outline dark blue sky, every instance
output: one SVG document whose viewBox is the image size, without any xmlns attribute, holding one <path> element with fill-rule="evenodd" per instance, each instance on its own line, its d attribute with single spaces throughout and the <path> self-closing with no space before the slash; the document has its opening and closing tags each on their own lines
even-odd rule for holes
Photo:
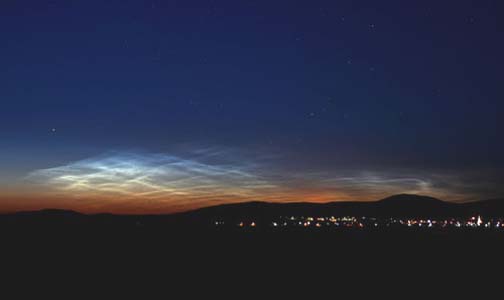
<svg viewBox="0 0 504 300">
<path fill-rule="evenodd" d="M 0 160 L 3 186 L 23 185 L 27 175 L 37 170 L 59 167 L 108 153 L 159 153 L 200 160 L 195 154 L 207 149 L 218 149 L 234 168 L 245 160 L 261 166 L 253 175 L 268 173 L 268 181 L 290 186 L 283 174 L 306 174 L 308 190 L 317 190 L 319 182 L 350 175 L 356 180 L 369 173 L 384 182 L 400 180 L 389 192 L 401 190 L 404 178 L 413 177 L 429 185 L 429 189 L 407 188 L 455 199 L 490 197 L 503 195 L 504 143 L 501 137 L 504 88 L 502 83 L 504 64 L 504 5 L 498 1 L 251 1 L 24 1 L 4 0 L 0 5 L 0 102 Z M 357 183 L 343 198 L 367 198 L 388 193 L 387 186 L 371 188 Z M 205 159 L 208 166 L 222 165 L 222 159 Z"/>
</svg>

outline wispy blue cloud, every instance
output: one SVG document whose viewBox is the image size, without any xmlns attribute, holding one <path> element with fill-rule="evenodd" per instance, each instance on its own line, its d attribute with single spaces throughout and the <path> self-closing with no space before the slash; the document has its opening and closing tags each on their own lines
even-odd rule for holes
<svg viewBox="0 0 504 300">
<path fill-rule="evenodd" d="M 109 206 L 145 207 L 153 210 L 160 209 L 165 211 L 191 208 L 222 203 L 256 200 L 271 201 L 324 201 L 347 200 L 374 200 L 396 193 L 410 193 L 431 195 L 447 199 L 463 199 L 473 196 L 475 191 L 484 187 L 475 183 L 469 184 L 467 178 L 457 179 L 452 175 L 422 172 L 414 174 L 403 170 L 373 171 L 354 170 L 306 172 L 288 172 L 273 163 L 257 158 L 247 160 L 245 155 L 223 149 L 208 148 L 190 152 L 190 159 L 161 153 L 129 152 L 113 152 L 56 167 L 34 171 L 27 178 L 57 196 L 80 199 L 93 199 Z"/>
<path fill-rule="evenodd" d="M 172 202 L 175 206 L 184 203 L 192 205 L 200 201 L 209 202 L 234 198 L 238 200 L 248 198 L 253 198 L 278 188 L 274 184 L 254 174 L 249 164 L 232 165 L 228 164 L 211 164 L 164 154 L 128 153 L 112 153 L 71 163 L 67 165 L 53 168 L 38 170 L 30 174 L 29 179 L 34 181 L 59 193 L 89 198 L 98 197 L 158 200 L 162 202 Z"/>
</svg>

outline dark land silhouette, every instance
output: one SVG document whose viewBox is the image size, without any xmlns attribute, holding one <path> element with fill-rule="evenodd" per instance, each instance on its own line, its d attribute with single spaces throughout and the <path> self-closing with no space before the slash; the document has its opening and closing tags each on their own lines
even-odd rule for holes
<svg viewBox="0 0 504 300">
<path fill-rule="evenodd" d="M 244 231 L 255 234 L 279 230 L 271 225 L 289 218 L 300 220 L 321 217 L 331 218 L 334 224 L 339 224 L 337 220 L 344 217 L 364 218 L 364 221 L 356 222 L 359 232 L 389 232 L 399 226 L 389 226 L 390 220 L 438 220 L 438 225 L 444 220 L 451 220 L 452 226 L 442 230 L 448 233 L 456 220 L 463 222 L 472 218 L 476 222 L 476 217 L 492 221 L 491 229 L 497 226 L 504 234 L 504 226 L 500 229 L 500 219 L 504 220 L 504 199 L 498 199 L 465 203 L 454 203 L 424 196 L 401 194 L 373 202 L 296 203 L 277 203 L 253 202 L 219 205 L 176 214 L 160 215 L 145 215 L 83 214 L 73 211 L 53 209 L 13 213 L 0 215 L 0 230 L 4 235 L 30 234 L 41 233 L 45 235 L 64 233 L 69 236 L 81 234 L 98 235 L 106 233 L 141 235 L 166 234 L 177 236 L 230 232 L 239 234 Z M 355 226 L 341 226 L 337 228 L 317 228 L 317 231 L 329 231 L 336 234 L 340 231 L 351 231 Z M 299 232 L 308 229 L 295 227 L 290 224 L 281 230 L 285 233 L 290 231 Z M 377 228 L 369 228 L 369 218 L 375 220 Z M 459 232 L 474 230 L 461 228 Z M 441 231 L 439 228 L 433 228 L 429 231 Z M 240 224 L 247 228 L 241 228 Z"/>
<path fill-rule="evenodd" d="M 189 278 L 202 269 L 211 277 L 216 273 L 232 276 L 253 270 L 260 273 L 268 269 L 268 275 L 276 281 L 286 271 L 293 276 L 300 270 L 326 269 L 339 270 L 339 275 L 351 274 L 358 277 L 364 272 L 382 273 L 397 265 L 401 266 L 401 273 L 419 269 L 430 274 L 434 269 L 443 274 L 464 262 L 464 266 L 471 264 L 477 268 L 497 262 L 504 248 L 504 229 L 478 227 L 472 228 L 410 228 L 406 226 L 352 227 L 294 227 L 276 228 L 271 226 L 271 221 L 281 216 L 287 217 L 330 216 L 336 220 L 345 216 L 375 216 L 377 221 L 399 218 L 458 218 L 463 220 L 481 216 L 485 220 L 504 216 L 504 200 L 492 200 L 461 204 L 450 203 L 428 197 L 405 195 L 400 195 L 374 202 L 338 202 L 322 204 L 306 203 L 292 203 L 286 204 L 255 202 L 215 206 L 172 215 L 122 215 L 104 214 L 88 215 L 70 211 L 52 209 L 0 215 L 1 255 L 18 270 L 20 263 L 30 270 L 39 265 L 41 270 L 57 269 L 72 273 L 82 270 L 93 273 L 107 265 L 115 276 L 134 273 L 138 276 L 155 269 L 162 273 L 175 269 Z M 215 226 L 218 220 L 226 222 L 230 226 Z M 245 228 L 237 226 L 238 222 L 248 222 Z M 258 224 L 255 228 L 250 226 L 252 220 Z"/>
<path fill-rule="evenodd" d="M 215 220 L 226 220 L 230 222 L 236 222 L 242 220 L 255 220 L 259 224 L 269 221 L 280 216 L 333 216 L 340 217 L 345 216 L 389 218 L 466 218 L 477 216 L 482 216 L 486 218 L 504 218 L 504 199 L 496 199 L 462 203 L 447 202 L 431 197 L 415 195 L 400 194 L 377 201 L 369 202 L 346 202 L 312 203 L 305 202 L 293 203 L 271 203 L 257 201 L 213 206 L 176 214 L 156 215 L 118 215 L 106 213 L 98 214 L 84 214 L 70 210 L 48 209 L 11 213 L 0 215 L 0 220 L 5 230 L 34 226 L 33 229 L 42 229 L 46 226 L 50 227 L 57 226 L 97 226 L 102 228 L 111 227 L 134 227 L 141 228 L 147 226 L 154 230 L 157 225 L 172 230 L 183 230 L 188 227 L 193 228 L 213 228 Z"/>
</svg>

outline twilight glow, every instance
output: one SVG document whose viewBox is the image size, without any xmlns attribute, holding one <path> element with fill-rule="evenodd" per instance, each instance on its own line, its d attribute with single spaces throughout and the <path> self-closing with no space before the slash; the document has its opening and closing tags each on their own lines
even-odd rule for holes
<svg viewBox="0 0 504 300">
<path fill-rule="evenodd" d="M 85 211 L 151 212 L 172 212 L 225 203 L 251 201 L 255 200 L 284 202 L 303 201 L 324 202 L 342 200 L 375 200 L 393 193 L 407 193 L 435 195 L 445 198 L 459 200 L 465 196 L 457 194 L 458 185 L 446 185 L 454 180 L 445 176 L 424 176 L 416 177 L 396 171 L 391 174 L 367 171 L 363 172 L 347 171 L 336 172 L 332 171 L 307 172 L 298 174 L 275 165 L 274 160 L 245 161 L 244 156 L 240 154 L 240 160 L 232 157 L 235 153 L 222 149 L 211 156 L 203 154 L 187 160 L 173 155 L 126 152 L 115 152 L 70 163 L 66 165 L 31 172 L 25 181 L 47 197 L 64 200 Z M 202 150 L 197 153 L 206 153 Z"/>
<path fill-rule="evenodd" d="M 64 166 L 35 171 L 31 174 L 29 178 L 65 196 L 73 195 L 77 198 L 100 199 L 104 201 L 130 201 L 133 207 L 137 205 L 135 201 L 145 202 L 149 201 L 156 206 L 168 205 L 174 208 L 187 206 L 196 207 L 206 203 L 220 203 L 230 199 L 240 200 L 251 199 L 270 194 L 277 188 L 274 184 L 254 174 L 245 166 L 210 165 L 192 160 L 187 160 L 172 156 L 160 154 L 144 154 L 121 153 L 97 157 L 76 162 Z"/>
<path fill-rule="evenodd" d="M 424 194 L 452 202 L 504 197 L 504 92 L 501 73 L 504 68 L 503 10 L 499 1 L 407 1 L 219 1 L 26 0 L 22 1 L 0 1 L 0 32 L 4 42 L 0 48 L 0 104 L 0 212 L 62 207 L 85 212 L 142 213 L 167 213 L 211 205 L 243 201 L 310 202 L 377 200 L 398 193 Z"/>
</svg>

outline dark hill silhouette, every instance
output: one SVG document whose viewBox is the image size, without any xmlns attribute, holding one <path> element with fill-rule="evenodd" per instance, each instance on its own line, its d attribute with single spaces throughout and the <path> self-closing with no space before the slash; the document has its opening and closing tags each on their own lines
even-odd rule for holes
<svg viewBox="0 0 504 300">
<path fill-rule="evenodd" d="M 244 220 L 268 221 L 279 216 L 347 216 L 392 217 L 424 217 L 428 218 L 443 217 L 465 217 L 479 215 L 490 217 L 504 217 L 504 199 L 496 199 L 460 204 L 447 202 L 431 197 L 416 195 L 401 194 L 373 202 L 288 203 L 249 202 L 219 205 L 171 215 L 132 215 L 126 216 L 122 215 L 104 214 L 88 215 L 69 210 L 47 209 L 36 211 L 21 212 L 7 215 L 0 215 L 0 221 L 7 221 L 13 224 L 29 223 L 40 224 L 46 222 L 52 224 L 84 224 L 91 223 L 98 226 L 147 226 L 160 227 L 174 225 L 174 227 L 207 225 L 218 220 L 227 220 L 231 221 Z"/>
<path fill-rule="evenodd" d="M 344 216 L 353 215 L 357 216 L 404 217 L 427 217 L 457 215 L 458 211 L 457 204 L 445 202 L 435 198 L 425 196 L 402 194 L 383 199 L 375 202 L 341 202 L 319 203 L 279 203 L 253 202 L 222 205 L 204 208 L 179 215 L 196 220 L 202 220 L 215 219 L 221 217 L 229 219 L 254 219 L 258 220 L 281 216 Z"/>
<path fill-rule="evenodd" d="M 370 204 L 362 202 L 342 202 L 320 203 L 279 203 L 257 202 L 249 202 L 245 203 L 228 204 L 204 208 L 178 215 L 181 218 L 187 218 L 191 219 L 195 222 L 199 220 L 217 219 L 222 218 L 238 220 L 241 219 L 254 219 L 259 221 L 274 218 L 280 216 L 300 216 L 323 215 L 330 215 L 341 216 L 366 211 L 366 207 Z"/>
<path fill-rule="evenodd" d="M 399 195 L 394 195 L 383 199 L 376 202 L 383 204 L 388 203 L 386 204 L 399 205 L 403 205 L 406 203 L 410 204 L 413 203 L 424 205 L 427 204 L 436 205 L 440 205 L 448 203 L 436 198 L 425 196 L 410 194 L 397 194 Z"/>
<path fill-rule="evenodd" d="M 43 210 L 30 211 L 18 212 L 13 214 L 11 214 L 16 216 L 37 217 L 45 217 L 43 216 L 52 217 L 80 217 L 84 216 L 84 215 L 78 212 L 70 210 L 54 209 L 41 209 Z"/>
<path fill-rule="evenodd" d="M 457 204 L 442 201 L 432 197 L 416 195 L 400 194 L 383 199 L 373 204 L 375 207 L 375 216 L 389 216 L 402 217 L 400 216 L 425 217 L 452 216 L 457 215 Z"/>
<path fill-rule="evenodd" d="M 400 194 L 373 202 L 341 202 L 319 203 L 277 203 L 255 202 L 228 204 L 204 208 L 182 214 L 178 217 L 192 219 L 193 221 L 223 218 L 230 219 L 254 219 L 259 221 L 280 216 L 364 216 L 387 217 L 465 217 L 479 214 L 491 217 L 504 217 L 504 199 L 498 199 L 459 204 L 444 201 L 431 197 L 418 195 Z"/>
<path fill-rule="evenodd" d="M 504 217 L 504 198 L 500 199 L 493 199 L 460 204 L 461 209 L 462 213 L 469 214 L 478 214 L 490 217 Z"/>
</svg>

